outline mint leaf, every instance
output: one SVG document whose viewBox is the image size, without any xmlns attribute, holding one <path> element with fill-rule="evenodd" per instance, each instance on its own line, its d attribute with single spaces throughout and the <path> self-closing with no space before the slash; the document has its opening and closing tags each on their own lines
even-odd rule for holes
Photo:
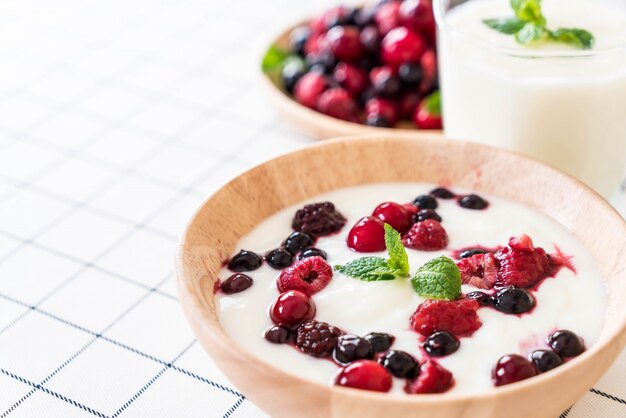
<svg viewBox="0 0 626 418">
<path fill-rule="evenodd" d="M 525 24 L 525 22 L 515 17 L 514 18 L 500 19 L 486 19 L 482 21 L 491 28 L 496 30 L 504 34 L 511 35 L 515 34 L 522 29 Z"/>
<path fill-rule="evenodd" d="M 561 28 L 550 32 L 549 35 L 550 39 L 559 42 L 571 44 L 579 48 L 584 49 L 588 49 L 592 48 L 595 40 L 592 34 L 586 30 L 582 29 L 574 28 Z"/>
<path fill-rule="evenodd" d="M 538 41 L 546 37 L 547 33 L 544 27 L 531 22 L 525 24 L 523 28 L 515 34 L 515 38 L 517 42 L 522 44 L 527 45 L 533 42 Z"/>
<path fill-rule="evenodd" d="M 444 256 L 439 257 L 431 260 L 419 268 L 414 276 L 411 280 L 413 288 L 418 295 L 429 298 L 434 299 L 456 300 L 461 293 L 461 276 L 458 268 L 452 259 Z"/>
<path fill-rule="evenodd" d="M 289 56 L 288 52 L 280 48 L 275 45 L 271 45 L 266 52 L 262 60 L 261 66 L 263 72 L 267 74 L 272 72 L 281 70 L 283 63 Z"/>
<path fill-rule="evenodd" d="M 389 269 L 397 271 L 401 277 L 409 277 L 409 260 L 399 232 L 394 229 L 389 224 L 385 223 L 384 225 L 385 235 L 385 244 L 389 255 L 389 259 L 387 263 Z"/>
<path fill-rule="evenodd" d="M 528 22 L 535 22 L 541 26 L 545 24 L 545 19 L 543 16 L 541 8 L 541 0 L 511 0 L 511 6 L 515 12 L 516 16 L 523 21 Z"/>
<path fill-rule="evenodd" d="M 441 116 L 441 102 L 440 91 L 436 90 L 425 98 L 425 107 L 428 112 L 432 115 L 437 116 Z"/>
<path fill-rule="evenodd" d="M 335 265 L 335 270 L 348 276 L 362 280 L 367 281 L 394 280 L 396 277 L 396 272 L 388 267 L 388 262 L 384 258 L 376 257 L 364 257 L 352 261 L 344 265 Z"/>
</svg>

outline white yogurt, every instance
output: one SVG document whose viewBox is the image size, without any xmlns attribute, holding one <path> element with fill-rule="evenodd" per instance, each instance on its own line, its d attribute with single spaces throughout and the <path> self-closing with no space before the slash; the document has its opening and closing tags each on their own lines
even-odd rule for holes
<svg viewBox="0 0 626 418">
<path fill-rule="evenodd" d="M 512 36 L 502 34 L 486 26 L 482 20 L 489 18 L 504 18 L 514 16 L 508 0 L 471 0 L 448 11 L 438 23 L 438 48 L 445 133 L 452 138 L 480 142 L 521 152 L 546 162 L 582 180 L 605 196 L 615 191 L 626 166 L 626 3 L 620 0 L 543 0 L 542 5 L 550 29 L 578 27 L 589 30 L 595 36 L 595 46 L 590 51 L 580 51 L 559 42 L 530 46 L 519 45 Z M 527 55 L 547 54 L 551 55 L 533 59 Z M 558 56 L 587 52 L 587 56 Z M 499 50 L 491 47 L 501 47 L 509 50 Z"/>
<path fill-rule="evenodd" d="M 453 373 L 456 383 L 451 393 L 476 393 L 490 390 L 493 386 L 490 377 L 491 368 L 502 355 L 514 353 L 525 354 L 530 350 L 545 346 L 543 341 L 548 334 L 558 328 L 570 329 L 582 337 L 588 347 L 596 342 L 604 322 L 607 296 L 597 264 L 585 247 L 563 226 L 541 213 L 513 202 L 485 195 L 490 203 L 488 210 L 477 211 L 460 208 L 454 200 L 439 199 L 438 210 L 450 240 L 448 250 L 429 252 L 407 249 L 412 273 L 425 262 L 440 255 L 449 255 L 451 250 L 480 244 L 488 247 L 507 244 L 510 236 L 528 234 L 536 244 L 553 253 L 555 243 L 566 255 L 572 255 L 577 274 L 565 269 L 543 282 L 536 293 L 537 307 L 529 314 L 519 316 L 503 314 L 489 308 L 478 309 L 482 327 L 469 338 L 462 338 L 460 350 L 438 361 Z M 365 282 L 335 273 L 328 286 L 313 296 L 317 309 L 316 319 L 335 325 L 349 333 L 364 335 L 369 332 L 386 332 L 395 336 L 396 340 L 392 348 L 407 351 L 419 359 L 418 334 L 408 329 L 409 317 L 424 299 L 416 295 L 406 279 L 381 282 Z M 262 360 L 290 373 L 329 385 L 338 369 L 332 362 L 310 357 L 289 346 L 271 344 L 263 338 L 264 331 L 272 324 L 267 309 L 277 297 L 276 280 L 280 273 L 265 264 L 258 270 L 248 273 L 254 280 L 253 286 L 237 295 L 217 294 L 219 316 L 225 330 L 230 337 Z M 296 210 L 306 203 L 331 201 L 348 220 L 346 226 L 337 234 L 319 239 L 315 246 L 326 250 L 330 265 L 342 264 L 365 255 L 351 251 L 346 244 L 346 237 L 352 225 L 362 217 L 370 214 L 378 204 L 387 201 L 404 203 L 432 189 L 433 185 L 408 183 L 370 185 L 337 190 L 283 210 L 264 221 L 238 243 L 235 253 L 240 249 L 252 250 L 261 254 L 280 245 L 291 232 L 291 220 Z M 403 381 L 395 378 L 392 392 L 403 393 Z M 227 278 L 233 272 L 223 269 L 221 279 Z M 463 292 L 475 290 L 464 284 Z M 387 256 L 383 252 L 366 254 Z"/>
</svg>

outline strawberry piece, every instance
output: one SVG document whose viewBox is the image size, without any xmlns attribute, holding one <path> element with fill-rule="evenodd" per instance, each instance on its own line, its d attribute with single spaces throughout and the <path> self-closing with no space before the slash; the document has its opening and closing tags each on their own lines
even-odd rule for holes
<svg viewBox="0 0 626 418">
<path fill-rule="evenodd" d="M 317 109 L 324 114 L 340 119 L 352 122 L 358 122 L 359 110 L 357 103 L 345 89 L 339 87 L 335 87 L 327 90 L 320 95 L 317 104 Z"/>
<path fill-rule="evenodd" d="M 446 247 L 448 243 L 448 237 L 446 231 L 438 221 L 431 219 L 427 219 L 423 221 L 415 223 L 403 238 L 403 242 L 406 247 L 424 251 L 431 251 L 440 250 Z"/>
<path fill-rule="evenodd" d="M 381 392 L 388 392 L 391 388 L 392 384 L 392 380 L 391 376 L 384 367 L 375 361 L 369 360 L 359 360 L 353 362 L 349 365 L 341 370 L 337 376 L 335 382 L 336 385 L 366 390 Z"/>
<path fill-rule="evenodd" d="M 309 72 L 301 77 L 296 83 L 294 87 L 294 97 L 296 101 L 310 108 L 316 108 L 318 100 L 322 93 L 326 90 L 327 84 L 325 77 L 321 74 L 317 72 Z"/>
<path fill-rule="evenodd" d="M 445 392 L 454 385 L 454 379 L 452 373 L 433 360 L 428 360 L 421 366 L 420 374 L 413 382 L 409 381 L 405 387 L 405 391 L 410 394 L 441 393 Z"/>
<path fill-rule="evenodd" d="M 332 278 L 333 271 L 330 265 L 320 256 L 313 256 L 298 261 L 290 267 L 287 268 L 282 271 L 277 281 L 277 287 L 280 292 L 284 292 L 290 290 L 297 290 L 309 296 L 311 296 L 326 287 Z"/>
<path fill-rule="evenodd" d="M 427 337 L 437 331 L 446 331 L 458 336 L 468 336 L 480 328 L 482 324 L 476 312 L 480 305 L 476 300 L 470 299 L 461 299 L 456 301 L 436 300 L 428 300 L 419 305 L 409 321 L 411 329 Z"/>
</svg>

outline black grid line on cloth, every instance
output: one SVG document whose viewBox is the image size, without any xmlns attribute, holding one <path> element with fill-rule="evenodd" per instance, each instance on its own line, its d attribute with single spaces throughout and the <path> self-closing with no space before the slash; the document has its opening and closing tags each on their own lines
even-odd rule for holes
<svg viewBox="0 0 626 418">
<path fill-rule="evenodd" d="M 245 400 L 245 398 L 244 397 L 240 397 L 226 412 L 223 416 L 223 418 L 229 418 L 242 404 Z"/>
<path fill-rule="evenodd" d="M 154 376 L 137 392 L 114 413 L 111 417 L 115 418 L 121 414 L 152 385 L 169 369 L 173 367 L 171 366 L 194 345 L 198 341 L 194 339 L 189 345 L 188 345 L 167 364 Z"/>
<path fill-rule="evenodd" d="M 591 387 L 590 392 L 603 397 L 622 404 L 626 406 L 626 400 L 623 399 L 599 390 Z"/>
<path fill-rule="evenodd" d="M 566 418 L 568 416 L 570 412 L 573 407 L 574 406 L 571 406 L 565 410 L 559 417 L 560 418 Z"/>
</svg>

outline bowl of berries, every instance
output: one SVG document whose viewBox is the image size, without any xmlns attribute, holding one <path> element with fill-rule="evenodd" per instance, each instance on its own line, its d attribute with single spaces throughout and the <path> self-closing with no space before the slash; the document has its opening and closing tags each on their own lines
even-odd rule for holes
<svg viewBox="0 0 626 418">
<path fill-rule="evenodd" d="M 200 343 L 223 372 L 244 395 L 273 417 L 393 416 L 398 417 L 555 417 L 579 399 L 605 372 L 626 344 L 626 222 L 605 200 L 578 181 L 550 167 L 520 155 L 482 145 L 429 136 L 402 135 L 396 132 L 332 140 L 266 162 L 232 180 L 208 199 L 190 220 L 177 254 L 177 284 L 181 305 Z"/>
<path fill-rule="evenodd" d="M 404 1 L 374 1 L 359 7 L 334 7 L 308 21 L 296 25 L 283 32 L 266 51 L 262 61 L 263 83 L 269 99 L 288 121 L 312 136 L 322 138 L 352 134 L 380 132 L 389 129 L 411 132 L 441 130 L 442 126 L 440 98 L 438 86 L 435 21 L 430 0 L 408 0 Z"/>
</svg>

